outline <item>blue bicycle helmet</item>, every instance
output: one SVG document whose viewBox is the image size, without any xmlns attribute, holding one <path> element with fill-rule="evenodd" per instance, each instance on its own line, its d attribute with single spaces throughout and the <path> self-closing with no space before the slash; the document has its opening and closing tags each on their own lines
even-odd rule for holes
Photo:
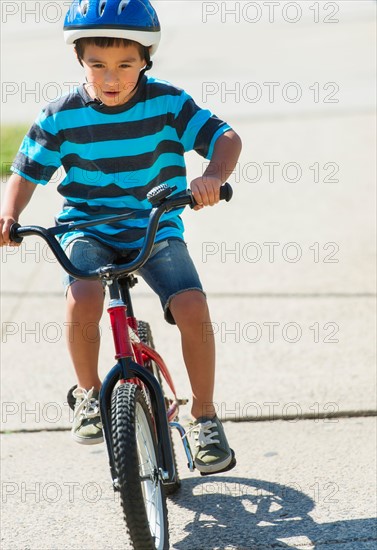
<svg viewBox="0 0 377 550">
<path fill-rule="evenodd" d="M 120 38 L 132 40 L 150 48 L 151 56 L 156 52 L 160 39 L 161 34 L 159 21 L 156 12 L 148 0 L 73 0 L 65 18 L 64 27 L 64 36 L 66 44 L 72 44 L 80 38 L 93 37 L 107 37 Z"/>
</svg>

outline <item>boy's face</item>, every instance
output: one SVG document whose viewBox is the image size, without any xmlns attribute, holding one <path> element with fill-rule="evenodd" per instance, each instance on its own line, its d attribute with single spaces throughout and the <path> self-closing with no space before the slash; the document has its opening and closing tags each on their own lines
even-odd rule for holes
<svg viewBox="0 0 377 550">
<path fill-rule="evenodd" d="M 124 104 L 132 97 L 134 88 L 138 80 L 140 71 L 146 64 L 145 60 L 140 58 L 140 54 L 134 45 L 126 46 L 101 48 L 95 45 L 86 45 L 82 61 L 87 81 L 86 87 L 89 94 L 93 99 L 98 98 L 105 106 L 113 107 Z"/>
</svg>

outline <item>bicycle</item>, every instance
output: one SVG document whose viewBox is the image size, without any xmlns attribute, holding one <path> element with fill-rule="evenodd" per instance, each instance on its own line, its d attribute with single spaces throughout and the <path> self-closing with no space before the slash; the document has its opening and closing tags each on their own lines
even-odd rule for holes
<svg viewBox="0 0 377 550">
<path fill-rule="evenodd" d="M 178 490 L 180 482 L 170 430 L 174 428 L 180 432 L 190 471 L 194 470 L 193 458 L 184 427 L 178 423 L 179 406 L 185 404 L 189 400 L 178 399 L 173 380 L 162 358 L 154 348 L 151 330 L 149 324 L 136 319 L 132 304 L 130 290 L 137 282 L 134 272 L 146 262 L 152 250 L 160 218 L 166 211 L 187 206 L 195 207 L 196 203 L 190 191 L 172 195 L 176 188 L 163 184 L 149 191 L 147 196 L 152 206 L 143 246 L 136 257 L 125 264 L 109 264 L 90 271 L 77 270 L 61 248 L 56 236 L 62 234 L 105 223 L 111 223 L 135 216 L 131 213 L 84 222 L 67 223 L 47 229 L 39 226 L 21 226 L 15 223 L 11 228 L 11 240 L 20 243 L 25 236 L 36 235 L 44 239 L 63 268 L 76 279 L 94 280 L 99 279 L 105 282 L 110 294 L 108 311 L 110 318 L 117 362 L 105 377 L 99 394 L 100 412 L 109 459 L 110 471 L 114 490 L 119 492 L 125 520 L 133 544 L 136 549 L 164 549 L 169 547 L 169 540 L 166 496 Z M 232 196 L 232 187 L 226 183 L 221 188 L 220 198 L 229 201 Z M 173 400 L 165 396 L 162 385 L 163 378 L 173 394 Z M 224 471 L 230 470 L 235 464 L 234 452 L 232 462 Z M 71 409 L 75 405 L 70 401 Z"/>
</svg>

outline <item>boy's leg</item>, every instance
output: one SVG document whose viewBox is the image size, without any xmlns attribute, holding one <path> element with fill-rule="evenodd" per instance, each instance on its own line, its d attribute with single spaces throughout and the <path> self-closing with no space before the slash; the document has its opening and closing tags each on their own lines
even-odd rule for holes
<svg viewBox="0 0 377 550">
<path fill-rule="evenodd" d="M 67 274 L 64 278 L 66 290 L 66 316 L 67 326 L 66 331 L 67 345 L 77 377 L 77 385 L 68 392 L 68 401 L 74 403 L 74 417 L 72 431 L 72 436 L 75 441 L 86 445 L 99 443 L 103 441 L 102 425 L 100 416 L 98 399 L 101 382 L 98 375 L 98 359 L 100 343 L 99 323 L 102 315 L 104 298 L 104 290 L 102 284 L 98 281 L 75 280 Z M 114 254 L 112 250 L 91 238 L 78 238 L 68 245 L 66 252 L 72 263 L 81 270 L 90 270 L 106 264 L 113 259 Z"/>
<path fill-rule="evenodd" d="M 211 325 L 209 313 L 205 296 L 198 290 L 188 290 L 175 295 L 171 300 L 169 308 L 181 333 L 183 354 L 192 387 L 193 399 L 192 414 L 195 420 L 191 425 L 190 429 L 193 433 L 193 442 L 195 447 L 194 462 L 198 470 L 203 474 L 209 474 L 230 469 L 235 465 L 234 454 L 230 448 L 222 425 L 216 414 L 213 402 L 213 398 L 215 371 L 215 348 L 213 332 L 208 330 Z"/>
<path fill-rule="evenodd" d="M 97 281 L 75 281 L 69 288 L 67 293 L 66 326 L 67 345 L 77 377 L 77 385 L 82 388 L 100 390 L 101 382 L 98 375 L 98 360 L 100 341 L 99 322 L 102 317 L 104 296 L 102 284 Z"/>
<path fill-rule="evenodd" d="M 213 333 L 211 327 L 211 321 L 206 299 L 202 291 L 191 290 L 177 294 L 171 299 L 170 310 L 179 329 L 181 334 L 183 356 L 191 384 L 193 399 L 191 413 L 194 418 L 207 417 L 212 418 L 216 413 L 213 402 L 213 398 L 215 378 L 215 345 Z"/>
<path fill-rule="evenodd" d="M 140 270 L 140 274 L 159 296 L 165 312 L 165 317 L 168 322 L 177 325 L 181 333 L 183 355 L 191 383 L 193 396 L 192 414 L 195 419 L 189 431 L 193 435 L 194 445 L 193 449 L 195 465 L 202 474 L 209 474 L 232 468 L 235 464 L 234 453 L 230 448 L 220 420 L 217 418 L 213 400 L 215 369 L 215 343 L 206 298 L 194 265 L 183 242 L 179 240 L 171 240 L 158 244 L 147 263 Z"/>
</svg>

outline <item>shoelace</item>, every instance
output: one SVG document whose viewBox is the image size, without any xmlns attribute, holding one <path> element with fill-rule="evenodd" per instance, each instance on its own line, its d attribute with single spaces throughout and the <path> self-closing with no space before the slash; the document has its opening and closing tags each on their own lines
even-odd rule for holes
<svg viewBox="0 0 377 550">
<path fill-rule="evenodd" d="M 82 399 L 77 407 L 74 412 L 74 418 L 81 416 L 87 419 L 93 418 L 99 415 L 99 404 L 98 399 L 93 397 L 94 388 L 89 389 L 91 390 L 86 390 L 82 388 L 76 388 L 71 395 L 77 399 Z"/>
<path fill-rule="evenodd" d="M 213 428 L 217 428 L 217 424 L 211 420 L 201 423 L 196 424 L 186 431 L 185 437 L 191 432 L 193 432 L 195 437 L 195 442 L 196 446 L 202 448 L 208 445 L 213 444 L 220 443 L 219 439 L 214 439 L 214 437 L 219 435 L 218 431 L 212 431 Z"/>
</svg>

